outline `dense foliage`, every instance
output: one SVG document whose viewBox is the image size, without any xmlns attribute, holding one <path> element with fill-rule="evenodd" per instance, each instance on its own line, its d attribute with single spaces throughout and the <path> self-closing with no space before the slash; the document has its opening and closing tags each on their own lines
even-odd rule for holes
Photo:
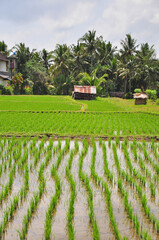
<svg viewBox="0 0 159 240">
<path fill-rule="evenodd" d="M 136 40 L 129 34 L 127 34 L 124 40 L 121 40 L 121 47 L 118 51 L 117 47 L 113 47 L 112 43 L 105 41 L 102 36 L 98 37 L 96 35 L 96 31 L 93 30 L 88 32 L 76 42 L 78 43 L 70 46 L 57 44 L 55 50 L 49 52 L 45 49 L 39 52 L 34 49 L 32 51 L 22 43 L 16 45 L 13 48 L 17 55 L 18 67 L 18 71 L 22 74 L 24 81 L 32 82 L 32 85 L 28 84 L 32 89 L 33 94 L 62 94 L 66 95 L 71 94 L 74 84 L 91 85 L 96 85 L 98 95 L 109 95 L 109 92 L 122 92 L 129 93 L 133 92 L 135 88 L 144 90 L 149 89 L 153 89 L 159 92 L 159 61 L 156 57 L 154 47 L 149 45 L 148 43 L 138 44 Z M 7 46 L 4 42 L 0 42 L 0 50 L 7 51 Z M 27 84 L 24 84 L 21 93 L 25 93 L 24 89 Z M 127 97 L 132 96 L 128 94 Z"/>
</svg>

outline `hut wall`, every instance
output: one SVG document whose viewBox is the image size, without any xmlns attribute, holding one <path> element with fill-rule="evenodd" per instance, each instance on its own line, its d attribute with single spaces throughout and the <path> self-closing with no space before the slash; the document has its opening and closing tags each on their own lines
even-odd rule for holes
<svg viewBox="0 0 159 240">
<path fill-rule="evenodd" d="M 73 97 L 74 95 L 74 99 L 88 100 L 91 100 L 96 98 L 96 94 L 83 93 L 75 92 L 74 91 Z"/>
<path fill-rule="evenodd" d="M 136 99 L 135 100 L 135 105 L 145 105 L 147 103 L 147 99 L 144 99 L 138 98 Z"/>
</svg>

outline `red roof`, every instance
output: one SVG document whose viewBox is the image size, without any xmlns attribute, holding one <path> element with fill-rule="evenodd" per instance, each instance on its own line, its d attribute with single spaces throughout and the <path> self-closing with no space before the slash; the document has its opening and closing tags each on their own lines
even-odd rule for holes
<svg viewBox="0 0 159 240">
<path fill-rule="evenodd" d="M 96 86 L 83 86 L 75 85 L 74 88 L 74 92 L 84 93 L 91 94 L 96 94 Z"/>
</svg>

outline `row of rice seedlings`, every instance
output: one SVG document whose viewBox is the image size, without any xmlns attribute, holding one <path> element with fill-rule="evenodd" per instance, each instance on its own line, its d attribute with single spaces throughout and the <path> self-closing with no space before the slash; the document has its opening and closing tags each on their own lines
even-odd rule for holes
<svg viewBox="0 0 159 240">
<path fill-rule="evenodd" d="M 122 148 L 124 152 L 124 154 L 127 164 L 128 168 L 130 172 L 130 175 L 133 176 L 140 181 L 140 182 L 144 187 L 146 184 L 146 180 L 145 176 L 142 175 L 139 171 L 140 170 L 136 170 L 133 166 L 131 162 L 131 160 L 129 156 L 129 153 L 127 149 L 127 139 L 126 141 L 125 139 L 124 144 L 122 144 Z M 121 173 L 127 178 L 128 177 L 129 179 L 129 173 L 126 172 L 126 173 L 122 171 Z"/>
<path fill-rule="evenodd" d="M 156 144 L 155 146 L 155 142 L 153 138 L 151 141 L 151 149 L 153 150 L 154 154 L 157 159 L 159 158 L 159 154 L 157 150 L 158 147 L 157 146 Z"/>
<path fill-rule="evenodd" d="M 122 184 L 122 180 L 120 179 L 118 179 L 118 188 L 120 191 L 124 199 L 124 202 L 125 208 L 127 212 L 129 217 L 133 223 L 133 224 L 136 229 L 136 231 L 140 238 L 146 240 L 151 240 L 151 236 L 149 235 L 147 231 L 143 231 L 143 226 L 140 222 L 138 218 L 138 216 L 133 213 L 133 208 L 131 204 L 128 200 L 128 192 L 125 190 L 124 189 Z"/>
<path fill-rule="evenodd" d="M 132 175 L 126 174 L 126 173 L 123 169 L 121 172 L 121 175 L 131 187 L 133 186 L 136 190 L 141 200 L 142 206 L 146 215 L 150 220 L 152 223 L 154 227 L 156 227 L 157 232 L 159 232 L 159 220 L 157 220 L 157 218 L 151 213 L 150 208 L 147 204 L 147 199 L 145 193 L 144 195 L 141 187 L 141 186 L 136 183 L 135 179 L 133 179 Z M 118 154 L 114 154 L 114 158 L 118 159 L 117 155 Z M 120 160 L 116 160 L 118 161 Z M 120 172 L 119 173 L 120 175 Z"/>
<path fill-rule="evenodd" d="M 73 240 L 74 238 L 74 228 L 73 224 L 74 212 L 74 205 L 76 194 L 76 189 L 75 182 L 71 173 L 71 168 L 74 155 L 78 152 L 79 148 L 79 146 L 77 140 L 75 140 L 75 145 L 74 149 L 71 150 L 70 156 L 68 162 L 68 164 L 66 168 L 66 175 L 69 181 L 69 182 L 71 189 L 71 194 L 69 203 L 69 207 L 67 215 L 67 226 L 69 235 L 69 239 Z"/>
<path fill-rule="evenodd" d="M 32 140 L 29 146 L 30 152 L 34 149 L 35 149 L 38 139 L 38 136 L 37 136 L 33 138 L 32 139 Z"/>
<path fill-rule="evenodd" d="M 98 177 L 98 176 L 94 168 L 94 175 L 93 173 L 94 178 L 99 185 L 100 185 L 100 181 L 104 189 L 105 195 L 106 193 L 107 207 L 109 212 L 109 216 L 111 224 L 114 230 L 114 233 L 116 237 L 116 239 L 120 240 L 121 238 L 121 237 L 115 217 L 113 213 L 113 209 L 111 201 L 111 190 L 110 192 L 109 187 L 107 183 L 108 182 L 103 181 L 103 179 Z M 113 181 L 113 173 L 109 170 L 107 158 L 107 151 L 105 143 L 101 141 L 100 144 L 101 145 L 102 145 L 103 156 L 104 166 L 104 172 L 105 174 L 112 183 Z M 95 148 L 95 144 L 94 142 L 94 146 Z M 125 237 L 122 239 L 126 239 Z"/>
<path fill-rule="evenodd" d="M 5 172 L 7 169 L 7 165 L 9 169 L 10 168 L 12 164 L 13 160 L 12 159 L 13 157 L 14 161 L 16 161 L 20 158 L 21 154 L 21 141 L 15 140 L 15 139 L 11 142 L 13 142 L 13 144 L 11 148 L 10 149 L 8 145 L 6 149 L 6 150 L 3 154 L 2 159 L 1 157 L 3 170 Z"/>
<path fill-rule="evenodd" d="M 149 178 L 151 182 L 149 185 L 149 186 L 151 193 L 151 194 L 154 198 L 156 194 L 154 182 L 153 184 L 152 179 L 151 173 L 147 167 L 146 169 L 145 163 L 140 155 L 138 157 L 137 155 L 137 151 L 135 141 L 133 146 L 132 146 L 136 160 L 138 158 L 139 161 L 138 162 L 140 166 L 140 167 L 144 172 L 147 178 Z M 148 159 L 149 161 L 155 169 L 155 165 L 158 169 L 159 168 L 157 164 L 155 163 L 154 162 L 149 156 L 148 154 L 145 146 L 146 146 L 145 142 L 143 140 L 143 145 L 142 147 L 146 161 Z M 155 180 L 158 180 L 158 176 L 154 175 L 156 176 L 154 176 Z M 145 181 L 146 183 L 146 180 Z"/>
<path fill-rule="evenodd" d="M 8 195 L 11 190 L 15 174 L 16 169 L 16 165 L 14 164 L 9 174 L 9 179 L 4 188 L 0 193 L 0 204 L 2 204 L 2 201 L 6 200 L 5 199 Z"/>
<path fill-rule="evenodd" d="M 45 240 L 50 240 L 51 238 L 51 233 L 52 219 L 52 215 L 55 209 L 56 209 L 57 203 L 60 197 L 62 189 L 61 181 L 59 175 L 58 177 L 57 171 L 61 162 L 62 159 L 67 151 L 69 150 L 70 146 L 70 139 L 66 139 L 65 143 L 65 147 L 59 152 L 56 163 L 57 164 L 53 164 L 51 170 L 51 174 L 52 176 L 55 180 L 55 185 L 56 183 L 55 189 L 55 193 L 52 197 L 47 211 L 46 210 L 45 227 Z M 61 147 L 61 144 L 60 141 L 58 145 Z"/>
<path fill-rule="evenodd" d="M 151 178 L 151 174 L 147 168 L 146 168 L 144 163 L 140 155 L 138 158 L 137 150 L 137 146 L 135 138 L 133 141 L 133 144 L 131 144 L 131 149 L 133 152 L 134 158 L 136 162 L 138 159 L 138 162 L 140 166 L 141 169 L 145 171 L 144 172 L 146 173 L 146 176 L 150 176 Z M 144 187 L 146 183 L 146 179 L 144 175 Z M 133 171 L 134 173 L 134 168 Z"/>
<path fill-rule="evenodd" d="M 61 152 L 60 150 L 55 166 L 55 168 L 58 169 L 60 163 L 62 158 L 67 151 L 69 150 L 70 146 L 70 139 L 66 139 L 65 142 L 65 146 L 62 150 Z"/>
<path fill-rule="evenodd" d="M 88 194 L 88 199 L 87 199 L 89 207 L 89 217 L 90 223 L 92 227 L 93 233 L 93 239 L 95 240 L 100 239 L 100 236 L 98 227 L 95 214 L 94 215 L 93 202 L 93 194 L 92 189 L 91 189 L 88 175 L 83 172 L 82 170 L 84 157 L 87 152 L 88 148 L 88 144 L 86 140 L 83 140 L 83 150 L 80 155 L 79 158 L 79 177 L 84 184 L 87 190 Z M 93 154 L 95 154 L 94 152 Z"/>
<path fill-rule="evenodd" d="M 2 174 L 3 172 L 3 168 L 1 163 L 0 166 L 0 178 Z"/>
<path fill-rule="evenodd" d="M 153 169 L 155 172 L 156 173 L 153 178 L 155 179 L 153 180 L 159 181 L 159 175 L 158 177 L 159 173 L 159 167 L 158 163 L 155 162 L 154 159 L 151 158 L 148 153 L 144 145 L 143 147 L 142 145 L 141 149 L 142 149 L 144 154 L 145 160 L 149 161 L 151 165 L 153 168 Z"/>
<path fill-rule="evenodd" d="M 19 202 L 19 201 L 23 201 L 26 198 L 29 187 L 29 183 L 28 185 L 29 179 L 29 173 L 27 165 L 26 167 L 24 177 L 24 187 L 23 185 L 19 192 L 19 193 L 14 196 L 12 201 L 11 202 L 9 207 L 4 211 L 4 215 L 2 223 L 0 225 L 0 239 L 1 239 L 3 234 L 6 230 L 7 225 L 8 223 L 13 217 L 17 208 L 18 208 Z"/>
<path fill-rule="evenodd" d="M 118 182 L 118 188 L 124 199 L 124 202 L 125 208 L 127 212 L 129 217 L 133 223 L 134 227 L 135 227 L 137 232 L 139 236 L 140 237 L 146 240 L 150 240 L 151 238 L 147 232 L 142 230 L 143 228 L 142 224 L 139 222 L 138 217 L 138 216 L 133 213 L 133 208 L 131 204 L 128 200 L 128 192 L 123 188 L 122 181 L 121 177 L 122 177 L 128 182 L 129 179 L 131 179 L 131 185 L 132 183 L 132 176 L 128 176 L 130 175 L 128 173 L 127 175 L 125 171 L 121 169 L 117 153 L 116 146 L 117 145 L 113 144 L 113 150 L 114 158 L 117 169 L 118 175 L 119 173 Z"/>
<path fill-rule="evenodd" d="M 45 148 L 44 152 L 50 151 L 53 147 L 53 139 L 49 139 L 49 143 L 47 147 Z"/>
<path fill-rule="evenodd" d="M 17 164 L 19 168 L 19 164 L 21 166 L 23 165 L 20 163 L 24 162 L 21 160 L 27 161 L 28 157 L 28 154 L 25 154 L 25 151 L 22 157 L 21 155 L 21 158 L 15 160 L 18 162 L 13 163 L 12 167 L 9 173 L 9 177 L 8 181 L 5 185 L 5 186 L 0 193 L 0 204 L 2 204 L 2 200 L 3 202 L 6 198 L 7 197 L 8 197 L 9 192 L 11 192 L 12 187 L 14 179 L 14 178 L 16 171 Z"/>
<path fill-rule="evenodd" d="M 27 162 L 28 158 L 28 149 L 25 149 L 22 156 L 21 157 L 19 162 L 18 160 L 18 169 L 22 169 L 23 171 L 23 168 Z"/>
<path fill-rule="evenodd" d="M 45 188 L 45 179 L 43 178 L 40 183 L 38 188 L 38 192 L 34 193 L 34 194 L 30 202 L 29 208 L 27 209 L 27 213 L 24 217 L 23 219 L 22 228 L 21 232 L 19 232 L 19 236 L 21 240 L 24 239 L 25 239 L 25 237 L 27 233 L 29 225 L 31 219 L 33 214 L 37 208 L 37 206 L 41 198 Z"/>
<path fill-rule="evenodd" d="M 35 147 L 36 150 L 34 156 L 34 162 L 33 160 L 34 169 L 36 167 L 40 159 L 41 153 L 42 152 L 44 152 L 45 155 L 49 150 L 50 152 L 53 147 L 53 142 L 50 138 L 49 140 L 49 144 L 48 146 L 44 148 L 44 143 L 45 143 L 43 139 L 42 144 L 40 142 L 39 147 Z M 34 148 L 33 149 L 34 151 Z"/>
<path fill-rule="evenodd" d="M 5 210 L 2 223 L 0 225 L 0 238 L 1 240 L 2 236 L 6 229 L 6 227 L 8 223 L 12 218 L 15 210 L 17 209 L 19 201 L 19 195 L 17 194 L 18 195 L 14 196 L 12 201 L 11 202 L 9 207 Z"/>
<path fill-rule="evenodd" d="M 124 153 L 128 168 L 129 168 L 130 174 L 134 173 L 133 172 L 133 168 L 130 157 L 129 158 L 129 154 L 127 148 L 127 144 L 125 141 L 122 145 L 122 150 L 123 148 Z"/>
<path fill-rule="evenodd" d="M 38 204 L 41 199 L 43 193 L 45 189 L 46 181 L 43 175 L 43 174 L 42 170 L 41 173 L 39 177 L 40 181 L 38 188 L 38 191 L 35 193 L 34 194 L 31 200 L 30 199 L 30 203 L 29 206 L 27 210 L 27 214 L 25 215 L 24 215 L 22 224 L 22 228 L 21 233 L 19 230 L 19 236 L 21 240 L 24 239 L 25 239 L 25 237 L 28 231 L 29 224 L 31 220 L 33 214 L 37 208 Z M 29 184 L 26 177 L 26 181 L 25 183 L 27 187 Z M 27 188 L 28 190 L 28 187 Z"/>
</svg>

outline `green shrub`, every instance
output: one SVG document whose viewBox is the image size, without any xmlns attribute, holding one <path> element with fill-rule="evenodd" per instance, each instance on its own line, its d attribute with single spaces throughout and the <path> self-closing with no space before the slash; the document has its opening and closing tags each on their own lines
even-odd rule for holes
<svg viewBox="0 0 159 240">
<path fill-rule="evenodd" d="M 152 90 L 148 89 L 147 88 L 146 93 L 148 96 L 148 98 L 153 100 L 154 102 L 157 98 L 157 91 L 156 90 Z"/>
<path fill-rule="evenodd" d="M 5 95 L 13 95 L 13 90 L 12 86 L 8 85 L 9 86 L 5 87 Z"/>
<path fill-rule="evenodd" d="M 133 96 L 132 92 L 129 92 L 125 94 L 125 99 L 132 99 L 133 97 Z"/>
<path fill-rule="evenodd" d="M 141 93 L 141 89 L 138 89 L 138 88 L 133 91 L 136 93 Z"/>
<path fill-rule="evenodd" d="M 159 99 L 157 99 L 156 104 L 157 105 L 159 105 Z"/>
<path fill-rule="evenodd" d="M 8 86 L 8 83 L 6 87 L 1 84 L 0 85 L 0 90 L 2 95 L 12 95 L 13 93 L 13 89 L 9 84 Z"/>
<path fill-rule="evenodd" d="M 24 91 L 25 94 L 28 95 L 32 95 L 33 93 L 33 88 L 29 87 L 30 86 L 25 86 Z"/>
</svg>

